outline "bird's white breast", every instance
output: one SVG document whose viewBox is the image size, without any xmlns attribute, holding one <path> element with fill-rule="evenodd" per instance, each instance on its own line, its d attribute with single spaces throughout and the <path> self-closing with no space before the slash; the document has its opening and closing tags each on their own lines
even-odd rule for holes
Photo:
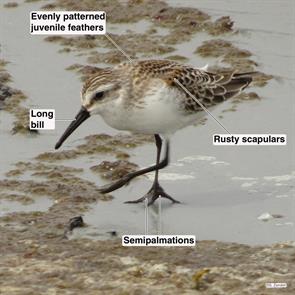
<svg viewBox="0 0 295 295">
<path fill-rule="evenodd" d="M 190 124 L 197 119 L 195 114 L 193 115 L 189 115 L 183 111 L 183 107 L 184 93 L 175 88 L 169 87 L 163 82 L 158 84 L 156 89 L 152 88 L 148 91 L 146 91 L 142 99 L 137 99 L 134 101 L 127 102 L 121 97 L 109 103 L 109 104 L 101 114 L 106 123 L 112 127 L 121 130 L 126 130 L 146 134 L 170 134 Z"/>
</svg>

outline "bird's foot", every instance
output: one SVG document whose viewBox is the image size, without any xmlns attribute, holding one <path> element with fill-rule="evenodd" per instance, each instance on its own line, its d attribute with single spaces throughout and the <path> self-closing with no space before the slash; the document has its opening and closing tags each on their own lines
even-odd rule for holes
<svg viewBox="0 0 295 295">
<path fill-rule="evenodd" d="M 177 200 L 176 200 L 166 193 L 162 187 L 157 183 L 156 182 L 151 188 L 144 196 L 136 200 L 132 201 L 127 201 L 123 203 L 131 204 L 143 202 L 146 198 L 148 201 L 148 206 L 152 205 L 160 196 L 164 198 L 166 198 L 172 201 L 172 203 L 181 203 Z"/>
</svg>

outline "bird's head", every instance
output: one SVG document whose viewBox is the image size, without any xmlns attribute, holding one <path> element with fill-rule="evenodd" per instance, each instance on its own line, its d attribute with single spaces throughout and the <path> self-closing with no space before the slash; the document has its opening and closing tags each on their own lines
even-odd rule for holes
<svg viewBox="0 0 295 295">
<path fill-rule="evenodd" d="M 102 113 L 106 107 L 108 105 L 114 101 L 119 97 L 119 92 L 120 88 L 118 80 L 112 70 L 108 69 L 105 69 L 100 71 L 87 80 L 84 84 L 81 93 L 81 102 L 82 106 L 75 118 L 70 124 L 56 144 L 54 149 L 58 149 L 63 143 L 71 134 L 75 130 L 87 119 L 92 115 Z"/>
</svg>

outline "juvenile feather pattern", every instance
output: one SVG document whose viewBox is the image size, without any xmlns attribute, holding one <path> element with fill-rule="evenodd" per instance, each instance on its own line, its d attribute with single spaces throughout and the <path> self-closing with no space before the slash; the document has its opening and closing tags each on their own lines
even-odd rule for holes
<svg viewBox="0 0 295 295">
<path fill-rule="evenodd" d="M 84 85 L 82 90 L 82 94 L 97 88 L 101 84 L 109 83 L 113 81 L 118 81 L 124 84 L 124 88 L 128 87 L 129 94 L 129 103 L 133 104 L 131 100 L 136 101 L 143 97 L 145 92 L 152 87 L 152 81 L 159 79 L 166 83 L 167 87 L 176 88 L 183 93 L 184 101 L 183 99 L 184 109 L 190 113 L 196 112 L 202 110 L 198 103 L 187 94 L 176 84 L 174 79 L 176 79 L 206 107 L 208 108 L 224 101 L 236 95 L 246 88 L 252 82 L 252 73 L 233 73 L 218 74 L 199 69 L 194 68 L 171 61 L 167 60 L 148 60 L 144 61 L 139 61 L 131 63 L 122 63 L 115 67 L 103 69 L 90 78 Z"/>
</svg>

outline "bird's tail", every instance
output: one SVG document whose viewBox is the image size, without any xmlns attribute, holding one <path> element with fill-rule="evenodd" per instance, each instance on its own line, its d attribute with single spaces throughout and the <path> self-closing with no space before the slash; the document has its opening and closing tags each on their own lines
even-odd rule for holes
<svg viewBox="0 0 295 295">
<path fill-rule="evenodd" d="M 253 80 L 253 76 L 257 73 L 255 72 L 246 72 L 244 73 L 233 73 L 230 75 L 226 77 L 226 74 L 224 77 L 224 81 L 220 81 L 219 83 L 225 88 L 226 92 L 224 95 L 226 99 L 227 99 L 234 96 L 238 94 L 246 88 Z"/>
</svg>

